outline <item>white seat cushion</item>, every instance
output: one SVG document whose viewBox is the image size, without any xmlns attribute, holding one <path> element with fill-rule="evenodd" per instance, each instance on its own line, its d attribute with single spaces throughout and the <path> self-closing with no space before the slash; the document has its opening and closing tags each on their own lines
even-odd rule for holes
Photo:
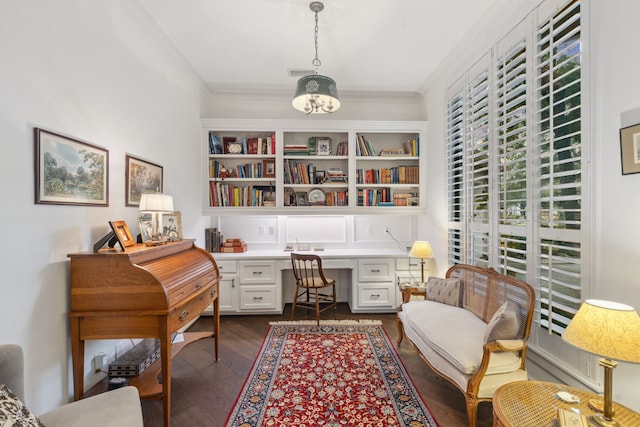
<svg viewBox="0 0 640 427">
<path fill-rule="evenodd" d="M 463 308 L 426 300 L 428 301 L 412 301 L 402 305 L 402 320 L 409 327 L 414 330 L 422 341 L 458 369 L 465 374 L 473 374 L 478 368 L 482 359 L 484 336 L 487 324 L 468 310 Z M 499 352 L 492 355 L 487 375 L 514 371 L 520 367 L 520 360 L 514 352 Z"/>
</svg>

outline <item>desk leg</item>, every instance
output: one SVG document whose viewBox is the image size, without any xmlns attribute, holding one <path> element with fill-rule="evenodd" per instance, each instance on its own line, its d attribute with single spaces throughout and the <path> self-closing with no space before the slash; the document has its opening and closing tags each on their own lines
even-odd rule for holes
<svg viewBox="0 0 640 427">
<path fill-rule="evenodd" d="M 171 393 L 171 332 L 168 324 L 169 320 L 166 316 L 160 317 L 160 340 L 161 360 L 162 374 L 161 372 L 162 384 L 162 393 L 164 416 L 164 427 L 170 427 L 170 415 Z"/>
<path fill-rule="evenodd" d="M 84 385 L 84 353 L 85 345 L 84 340 L 81 339 L 80 334 L 80 317 L 72 317 L 70 321 L 71 331 L 72 368 L 74 388 L 74 400 L 78 400 L 82 398 Z"/>
<path fill-rule="evenodd" d="M 214 342 L 215 360 L 218 361 L 219 359 L 219 344 L 220 322 L 220 298 L 217 296 L 213 303 L 213 309 L 214 331 Z"/>
</svg>

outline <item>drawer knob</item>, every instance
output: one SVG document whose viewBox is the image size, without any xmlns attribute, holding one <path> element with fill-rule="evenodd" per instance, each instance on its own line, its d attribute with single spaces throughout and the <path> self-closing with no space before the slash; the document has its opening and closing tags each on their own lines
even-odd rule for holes
<svg viewBox="0 0 640 427">
<path fill-rule="evenodd" d="M 254 300 L 261 300 L 264 298 L 262 297 L 253 297 Z"/>
<path fill-rule="evenodd" d="M 262 271 L 254 271 L 253 274 L 256 275 L 261 275 L 262 273 Z"/>
<path fill-rule="evenodd" d="M 374 273 L 378 273 L 382 270 L 378 269 L 372 269 L 371 272 Z"/>
<path fill-rule="evenodd" d="M 371 297 L 372 299 L 376 299 L 380 297 L 380 295 L 378 294 L 372 294 Z"/>
<path fill-rule="evenodd" d="M 180 313 L 179 318 L 180 321 L 184 321 L 187 317 L 189 315 L 189 311 L 185 309 Z"/>
</svg>

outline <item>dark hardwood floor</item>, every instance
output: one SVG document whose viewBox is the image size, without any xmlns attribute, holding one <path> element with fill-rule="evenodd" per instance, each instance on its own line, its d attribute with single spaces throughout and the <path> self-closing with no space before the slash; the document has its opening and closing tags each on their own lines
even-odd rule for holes
<svg viewBox="0 0 640 427">
<path fill-rule="evenodd" d="M 195 342 L 184 349 L 172 360 L 172 409 L 171 426 L 176 427 L 222 426 L 236 399 L 250 370 L 267 331 L 269 321 L 288 320 L 290 315 L 290 304 L 282 315 L 262 316 L 222 316 L 221 321 L 220 344 L 220 360 L 216 363 L 213 356 L 213 339 L 205 339 Z M 441 427 L 468 426 L 464 396 L 452 385 L 436 376 L 420 358 L 410 344 L 404 341 L 397 350 L 417 389 Z M 380 319 L 395 346 L 397 338 L 396 314 L 351 314 L 346 304 L 340 304 L 337 319 Z M 145 427 L 162 426 L 162 403 L 157 400 L 145 400 L 142 405 Z M 490 403 L 482 403 L 479 408 L 478 427 L 492 426 L 492 409 Z M 212 317 L 202 316 L 189 330 L 194 331 L 211 329 Z M 314 319 L 301 310 L 296 315 L 296 319 Z M 331 314 L 325 311 L 324 318 L 330 318 Z"/>
</svg>

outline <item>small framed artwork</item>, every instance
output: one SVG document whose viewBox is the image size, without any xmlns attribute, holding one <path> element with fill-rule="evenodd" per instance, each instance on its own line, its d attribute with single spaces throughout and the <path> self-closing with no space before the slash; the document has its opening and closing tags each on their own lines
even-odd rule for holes
<svg viewBox="0 0 640 427">
<path fill-rule="evenodd" d="M 223 154 L 243 154 L 243 150 L 242 143 L 238 142 L 236 137 L 223 137 Z"/>
<path fill-rule="evenodd" d="M 144 243 L 148 242 L 152 240 L 153 227 L 152 220 L 152 216 L 149 212 L 148 214 L 144 214 L 138 217 L 138 221 L 140 232 L 142 242 Z"/>
<path fill-rule="evenodd" d="M 120 245 L 123 249 L 135 245 L 135 242 L 125 221 L 122 220 L 118 221 L 110 221 L 109 223 Z"/>
<path fill-rule="evenodd" d="M 419 197 L 410 197 L 408 198 L 407 199 L 407 206 L 419 206 L 420 202 L 420 201 Z"/>
<path fill-rule="evenodd" d="M 94 206 L 108 206 L 108 150 L 79 140 L 34 127 L 35 155 L 35 204 L 44 204 L 75 205 Z"/>
<path fill-rule="evenodd" d="M 140 198 L 143 193 L 161 193 L 163 190 L 163 166 L 126 154 L 125 159 L 125 187 L 126 195 L 125 206 L 139 206 L 140 202 Z"/>
<path fill-rule="evenodd" d="M 621 162 L 623 175 L 629 174 L 640 173 L 640 124 L 638 124 L 620 129 Z"/>
<path fill-rule="evenodd" d="M 182 240 L 182 229 L 181 212 L 176 211 L 174 212 L 166 213 L 162 214 L 162 236 L 170 241 L 178 241 Z"/>
<path fill-rule="evenodd" d="M 306 192 L 296 192 L 296 202 L 297 206 L 308 206 L 308 193 Z"/>
<path fill-rule="evenodd" d="M 269 159 L 265 159 L 262 161 L 263 177 L 268 178 L 275 178 L 275 159 L 271 158 Z"/>
<path fill-rule="evenodd" d="M 314 173 L 314 183 L 317 184 L 321 184 L 325 182 L 326 180 L 326 172 L 322 170 L 316 170 Z"/>
<path fill-rule="evenodd" d="M 327 156 L 330 155 L 331 151 L 331 139 L 329 138 L 317 138 L 316 145 L 317 155 L 323 155 Z"/>
</svg>

